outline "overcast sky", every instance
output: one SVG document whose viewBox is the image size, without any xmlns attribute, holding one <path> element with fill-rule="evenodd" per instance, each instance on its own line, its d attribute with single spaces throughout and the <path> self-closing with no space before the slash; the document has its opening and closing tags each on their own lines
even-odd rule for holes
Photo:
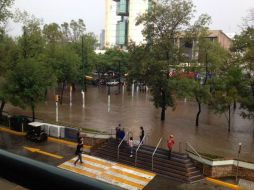
<svg viewBox="0 0 254 190">
<path fill-rule="evenodd" d="M 60 24 L 66 21 L 68 22 L 72 19 L 76 20 L 80 18 L 84 20 L 87 27 L 87 31 L 92 32 L 99 36 L 101 30 L 104 29 L 105 5 L 105 0 L 15 0 L 14 8 L 17 8 L 21 10 L 25 10 L 39 18 L 43 19 L 44 23 L 48 23 L 55 22 Z M 204 13 L 209 14 L 212 18 L 212 23 L 210 26 L 211 29 L 220 29 L 227 33 L 234 33 L 240 30 L 239 26 L 241 25 L 243 17 L 247 16 L 249 10 L 254 8 L 254 0 L 192 0 L 196 7 L 197 15 Z M 16 25 L 10 23 L 9 29 L 10 34 L 18 35 L 20 31 Z"/>
</svg>

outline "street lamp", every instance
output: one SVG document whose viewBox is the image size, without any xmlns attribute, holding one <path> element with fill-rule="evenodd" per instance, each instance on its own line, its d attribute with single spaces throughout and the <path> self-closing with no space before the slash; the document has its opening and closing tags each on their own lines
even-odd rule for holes
<svg viewBox="0 0 254 190">
<path fill-rule="evenodd" d="M 111 95 L 110 89 L 110 85 L 108 83 L 108 112 L 110 112 L 110 93 Z"/>
<path fill-rule="evenodd" d="M 241 149 L 242 143 L 240 143 L 242 142 L 238 143 L 238 149 L 237 160 L 236 173 L 236 183 L 238 183 L 238 179 L 239 165 L 239 160 Z"/>
<path fill-rule="evenodd" d="M 56 109 L 56 122 L 58 122 L 58 107 L 59 95 L 55 95 Z"/>
<path fill-rule="evenodd" d="M 120 90 L 121 80 L 120 65 L 120 61 L 118 61 L 118 67 L 119 79 L 118 90 L 118 94 L 120 94 Z"/>
<path fill-rule="evenodd" d="M 82 107 L 85 108 L 85 95 L 86 87 L 86 83 L 85 79 L 86 81 L 85 74 L 85 66 L 84 51 L 84 36 L 82 36 L 82 66 L 83 70 L 82 77 L 82 88 L 81 92 L 82 96 Z"/>
</svg>

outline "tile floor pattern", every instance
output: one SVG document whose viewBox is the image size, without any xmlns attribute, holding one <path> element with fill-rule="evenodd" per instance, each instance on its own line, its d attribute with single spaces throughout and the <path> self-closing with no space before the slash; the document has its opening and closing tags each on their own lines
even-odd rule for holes
<svg viewBox="0 0 254 190">
<path fill-rule="evenodd" d="M 89 155 L 83 154 L 83 162 L 82 164 L 78 162 L 76 166 L 74 166 L 73 162 L 77 159 L 76 157 L 58 166 L 58 167 L 83 175 L 115 185 L 120 187 L 124 189 L 133 190 L 140 190 L 144 188 L 156 175 L 154 173 L 135 168 L 125 165 L 114 162 L 109 161 Z"/>
</svg>

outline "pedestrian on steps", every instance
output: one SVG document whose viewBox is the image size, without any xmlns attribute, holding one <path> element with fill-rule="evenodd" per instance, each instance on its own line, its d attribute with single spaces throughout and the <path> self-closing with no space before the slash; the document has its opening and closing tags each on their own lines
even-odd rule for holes
<svg viewBox="0 0 254 190">
<path fill-rule="evenodd" d="M 83 137 L 80 137 L 79 141 L 77 145 L 75 154 L 79 157 L 77 159 L 74 163 L 75 167 L 76 165 L 76 164 L 79 160 L 81 164 L 82 162 L 83 164 L 82 157 L 82 153 L 83 149 L 82 151 L 84 143 L 83 141 L 84 141 Z"/>
<path fill-rule="evenodd" d="M 128 144 L 129 144 L 130 150 L 130 157 L 133 157 L 133 148 L 134 146 L 133 137 L 130 137 Z"/>
<path fill-rule="evenodd" d="M 171 134 L 168 139 L 167 142 L 167 144 L 169 151 L 168 155 L 168 159 L 171 159 L 171 155 L 172 149 L 174 145 L 175 141 L 174 140 L 174 136 Z"/>
</svg>

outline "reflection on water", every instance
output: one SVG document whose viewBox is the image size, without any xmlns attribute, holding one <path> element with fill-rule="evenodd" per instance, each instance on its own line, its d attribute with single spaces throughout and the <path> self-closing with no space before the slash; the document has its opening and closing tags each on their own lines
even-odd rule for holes
<svg viewBox="0 0 254 190">
<path fill-rule="evenodd" d="M 179 101 L 175 112 L 168 108 L 166 112 L 166 120 L 163 122 L 160 121 L 160 110 L 155 108 L 150 100 L 150 95 L 146 93 L 134 91 L 133 85 L 130 92 L 124 89 L 121 94 L 117 94 L 119 87 L 111 87 L 111 91 L 110 102 L 108 99 L 108 89 L 104 87 L 90 87 L 85 94 L 85 108 L 82 108 L 82 95 L 80 90 L 73 91 L 72 102 L 72 106 L 70 107 L 70 100 L 69 93 L 65 91 L 63 105 L 59 105 L 59 121 L 70 123 L 76 126 L 110 132 L 111 129 L 116 127 L 120 122 L 126 131 L 130 131 L 134 134 L 134 139 L 139 139 L 139 127 L 143 126 L 147 135 L 149 133 L 149 139 L 148 143 L 152 145 L 156 145 L 161 136 L 164 140 L 162 144 L 165 149 L 166 139 L 169 134 L 174 134 L 176 142 L 174 149 L 178 151 L 178 142 L 190 142 L 198 151 L 203 152 L 221 155 L 229 158 L 236 157 L 239 142 L 243 143 L 241 158 L 250 161 L 254 160 L 253 122 L 248 120 L 243 120 L 239 115 L 239 110 L 233 112 L 231 133 L 227 133 L 227 121 L 224 115 L 219 116 L 214 114 L 203 105 L 200 117 L 200 125 L 198 129 L 195 126 L 195 118 L 197 110 L 197 105 L 195 102 L 183 101 Z M 55 121 L 56 116 L 55 109 L 54 95 L 50 94 L 47 103 L 37 106 L 36 115 L 39 118 Z M 30 110 L 22 110 L 8 105 L 5 109 L 11 113 L 31 115 Z"/>
</svg>

